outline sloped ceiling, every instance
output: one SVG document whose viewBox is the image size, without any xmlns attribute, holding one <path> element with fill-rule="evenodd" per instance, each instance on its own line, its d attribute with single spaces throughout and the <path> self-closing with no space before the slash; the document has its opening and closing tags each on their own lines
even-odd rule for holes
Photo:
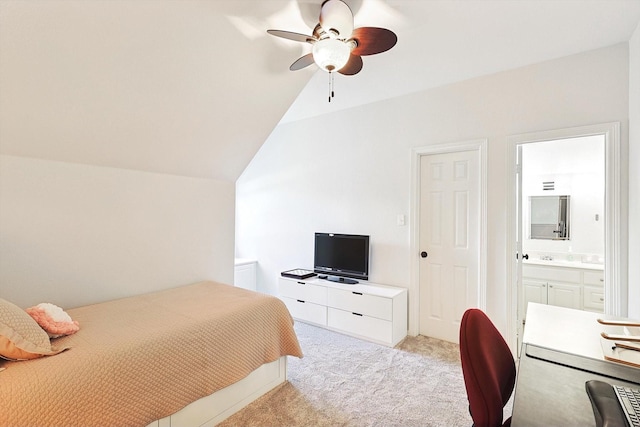
<svg viewBox="0 0 640 427">
<path fill-rule="evenodd" d="M 297 72 L 288 72 L 288 66 L 311 47 L 266 35 L 269 28 L 309 33 L 317 21 L 321 0 L 122 0 L 118 1 L 78 0 L 0 0 L 0 153 L 96 165 L 235 181 L 278 123 L 311 117 L 490 73 L 627 41 L 640 21 L 640 0 L 423 0 L 346 0 L 355 14 L 355 26 L 384 26 L 397 32 L 399 44 L 389 52 L 364 58 L 364 70 L 356 76 L 336 78 L 336 99 L 327 104 L 327 75 L 311 67 Z"/>
<path fill-rule="evenodd" d="M 100 1 L 96 0 L 2 0 L 0 6 L 0 153 L 96 165 L 235 181 L 308 80 L 312 71 L 292 75 L 282 66 L 292 54 L 273 43 L 266 35 L 243 34 L 237 27 L 235 17 L 268 26 L 269 18 L 287 7 L 287 0 L 262 1 L 214 0 L 203 1 L 147 0 Z"/>
</svg>

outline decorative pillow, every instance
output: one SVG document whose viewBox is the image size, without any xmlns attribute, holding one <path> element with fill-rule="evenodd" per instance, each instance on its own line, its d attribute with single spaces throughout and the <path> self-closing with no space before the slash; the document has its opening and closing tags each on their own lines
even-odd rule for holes
<svg viewBox="0 0 640 427">
<path fill-rule="evenodd" d="M 39 326 L 37 322 L 22 309 L 6 300 L 0 298 L 0 357 L 10 360 L 21 360 L 32 359 L 48 355 L 56 354 L 67 349 L 63 348 L 58 349 L 51 346 L 48 334 Z"/>
<path fill-rule="evenodd" d="M 79 330 L 79 324 L 77 321 L 73 321 L 69 315 L 62 308 L 50 303 L 41 303 L 36 306 L 27 308 L 26 311 L 39 325 L 43 329 L 47 332 L 50 338 L 56 338 L 61 336 L 73 334 Z"/>
</svg>

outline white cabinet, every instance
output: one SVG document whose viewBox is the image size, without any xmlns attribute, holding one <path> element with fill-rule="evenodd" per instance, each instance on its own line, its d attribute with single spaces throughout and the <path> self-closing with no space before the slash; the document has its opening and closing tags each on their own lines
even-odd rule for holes
<svg viewBox="0 0 640 427">
<path fill-rule="evenodd" d="M 593 285 L 601 287 L 605 286 L 604 285 L 604 276 L 603 271 L 585 271 L 583 280 L 585 285 Z"/>
<path fill-rule="evenodd" d="M 547 292 L 547 303 L 551 305 L 577 309 L 581 309 L 581 286 L 578 285 L 564 284 L 549 282 Z"/>
<path fill-rule="evenodd" d="M 543 304 L 547 304 L 548 297 L 547 296 L 547 282 L 523 278 L 522 284 L 523 282 L 524 305 L 525 311 L 529 302 L 533 302 Z"/>
<path fill-rule="evenodd" d="M 255 291 L 257 290 L 257 261 L 248 259 L 235 259 L 234 278 L 234 286 Z"/>
<path fill-rule="evenodd" d="M 528 303 L 533 302 L 577 309 L 581 308 L 581 285 L 568 284 L 553 282 L 548 282 L 523 278 L 524 299 L 525 303 L 525 311 Z"/>
<path fill-rule="evenodd" d="M 341 284 L 315 278 L 301 280 L 279 277 L 279 296 L 286 304 L 291 314 L 295 319 L 388 346 L 394 346 L 407 336 L 407 289 L 363 282 L 353 285 Z"/>
<path fill-rule="evenodd" d="M 526 309 L 529 302 L 533 302 L 583 310 L 603 312 L 604 306 L 604 276 L 602 270 L 589 270 L 577 268 L 548 266 L 530 265 L 524 264 L 523 269 L 523 307 L 526 317 Z"/>
<path fill-rule="evenodd" d="M 583 309 L 591 311 L 604 312 L 604 276 L 603 271 L 585 271 L 583 281 L 584 285 L 583 292 Z"/>
<path fill-rule="evenodd" d="M 584 286 L 583 303 L 583 309 L 590 311 L 604 312 L 604 291 L 603 287 Z"/>
</svg>

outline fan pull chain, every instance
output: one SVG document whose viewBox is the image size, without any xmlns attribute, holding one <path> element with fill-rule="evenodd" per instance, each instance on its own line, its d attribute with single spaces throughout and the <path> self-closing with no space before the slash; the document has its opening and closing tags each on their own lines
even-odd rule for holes
<svg viewBox="0 0 640 427">
<path fill-rule="evenodd" d="M 329 93 L 328 102 L 331 102 L 331 99 L 334 98 L 334 73 L 330 72 L 329 73 Z"/>
</svg>

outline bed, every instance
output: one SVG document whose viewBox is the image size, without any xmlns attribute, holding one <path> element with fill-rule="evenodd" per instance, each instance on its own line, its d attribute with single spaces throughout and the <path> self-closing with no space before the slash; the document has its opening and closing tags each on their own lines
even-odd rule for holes
<svg viewBox="0 0 640 427">
<path fill-rule="evenodd" d="M 66 310 L 81 326 L 75 334 L 51 340 L 56 346 L 70 348 L 58 354 L 27 361 L 1 362 L 0 383 L 0 426 L 165 426 L 213 425 L 286 379 L 286 355 L 302 357 L 291 316 L 282 302 L 274 297 L 213 282 L 202 283 Z"/>
</svg>

